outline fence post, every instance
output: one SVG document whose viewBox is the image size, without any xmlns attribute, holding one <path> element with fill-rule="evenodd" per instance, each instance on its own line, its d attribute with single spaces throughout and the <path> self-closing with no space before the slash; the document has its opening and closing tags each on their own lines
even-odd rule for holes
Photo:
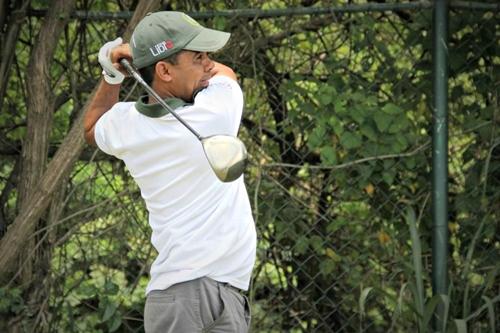
<svg viewBox="0 0 500 333">
<path fill-rule="evenodd" d="M 433 70 L 434 82 L 433 93 L 434 97 L 433 104 L 432 171 L 432 208 L 433 230 L 432 253 L 432 279 L 433 295 L 447 294 L 448 229 L 448 108 L 447 104 L 448 100 L 448 0 L 435 0 L 433 14 Z M 444 315 L 444 305 L 440 304 L 437 308 L 435 315 L 434 327 L 436 332 L 441 331 L 445 320 Z"/>
</svg>

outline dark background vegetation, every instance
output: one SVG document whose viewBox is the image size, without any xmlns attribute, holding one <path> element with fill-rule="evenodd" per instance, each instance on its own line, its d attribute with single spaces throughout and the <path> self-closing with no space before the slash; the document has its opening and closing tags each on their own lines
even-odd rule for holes
<svg viewBox="0 0 500 333">
<path fill-rule="evenodd" d="M 251 163 L 245 175 L 259 235 L 258 257 L 250 290 L 253 332 L 427 332 L 436 301 L 431 292 L 431 142 L 433 62 L 431 2 L 412 2 L 408 9 L 379 1 L 370 3 L 317 0 L 115 1 L 85 0 L 23 1 L 0 0 L 0 332 L 142 332 L 142 317 L 149 266 L 155 254 L 150 245 L 146 211 L 138 189 L 121 162 L 83 144 L 81 116 L 101 76 L 96 54 L 103 43 L 119 36 L 129 37 L 134 24 L 148 12 L 160 9 L 188 11 L 206 26 L 233 32 L 228 48 L 214 57 L 237 70 L 245 96 L 245 109 L 240 136 L 249 149 Z M 494 1 L 473 5 L 452 2 L 449 14 L 449 225 L 448 294 L 441 300 L 447 305 L 447 331 L 492 332 L 499 329 L 500 209 L 499 13 Z M 123 85 L 123 100 L 135 100 L 142 92 L 130 79 Z M 383 5 L 393 6 L 391 10 L 373 10 Z"/>
</svg>

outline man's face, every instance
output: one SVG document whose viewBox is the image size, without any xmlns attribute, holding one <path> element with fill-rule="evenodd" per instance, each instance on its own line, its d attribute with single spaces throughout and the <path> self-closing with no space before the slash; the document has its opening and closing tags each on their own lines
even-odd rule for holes
<svg viewBox="0 0 500 333">
<path fill-rule="evenodd" d="M 175 96 L 188 102 L 192 102 L 194 93 L 208 86 L 208 81 L 211 77 L 211 70 L 215 65 L 206 52 L 199 52 L 183 50 L 178 55 L 176 65 L 171 66 L 171 73 L 173 86 L 171 91 Z"/>
</svg>

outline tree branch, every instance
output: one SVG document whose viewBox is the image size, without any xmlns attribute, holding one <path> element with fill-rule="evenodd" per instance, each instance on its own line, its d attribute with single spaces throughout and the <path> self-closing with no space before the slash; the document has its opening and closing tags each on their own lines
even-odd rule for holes
<svg viewBox="0 0 500 333">
<path fill-rule="evenodd" d="M 304 165 L 285 163 L 271 163 L 260 165 L 265 168 L 283 167 L 286 168 L 308 168 L 314 170 L 335 170 L 347 168 L 359 164 L 365 163 L 370 161 L 379 160 L 392 159 L 413 156 L 425 149 L 429 146 L 430 142 L 427 142 L 409 152 L 405 153 L 395 154 L 391 154 L 376 156 L 367 157 L 352 161 L 341 164 L 329 166 L 313 165 Z"/>
<path fill-rule="evenodd" d="M 1 51 L 0 66 L 0 111 L 2 110 L 4 98 L 7 88 L 11 65 L 14 58 L 15 52 L 16 42 L 18 38 L 22 22 L 25 18 L 28 5 L 31 1 L 22 1 L 17 10 L 11 12 L 10 21 L 9 28 L 5 37 L 2 35 L 0 47 Z M 4 26 L 3 25 L 4 15 L 2 12 L 2 19 L 0 23 L 0 34 Z M 6 7 L 9 5 L 2 4 L 2 7 Z M 4 8 L 0 8 L 3 12 Z"/>
</svg>

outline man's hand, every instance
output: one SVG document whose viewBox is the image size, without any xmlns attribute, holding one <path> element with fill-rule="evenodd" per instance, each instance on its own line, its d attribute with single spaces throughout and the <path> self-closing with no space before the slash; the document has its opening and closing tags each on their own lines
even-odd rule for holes
<svg viewBox="0 0 500 333">
<path fill-rule="evenodd" d="M 123 58 L 131 59 L 131 52 L 128 44 L 123 44 L 121 36 L 113 41 L 105 43 L 101 48 L 99 52 L 98 59 L 103 69 L 104 80 L 108 83 L 114 85 L 121 84 L 125 76 L 126 71 L 122 68 L 118 61 Z"/>
<path fill-rule="evenodd" d="M 131 51 L 128 43 L 123 45 L 121 37 L 115 40 L 107 43 L 102 46 L 99 52 L 98 60 L 104 70 L 104 82 L 101 82 L 95 94 L 91 100 L 83 120 L 85 140 L 92 145 L 96 145 L 94 132 L 96 123 L 104 113 L 111 109 L 114 104 L 118 102 L 119 97 L 120 85 L 126 75 L 126 70 L 117 62 L 123 58 L 132 59 Z"/>
</svg>

